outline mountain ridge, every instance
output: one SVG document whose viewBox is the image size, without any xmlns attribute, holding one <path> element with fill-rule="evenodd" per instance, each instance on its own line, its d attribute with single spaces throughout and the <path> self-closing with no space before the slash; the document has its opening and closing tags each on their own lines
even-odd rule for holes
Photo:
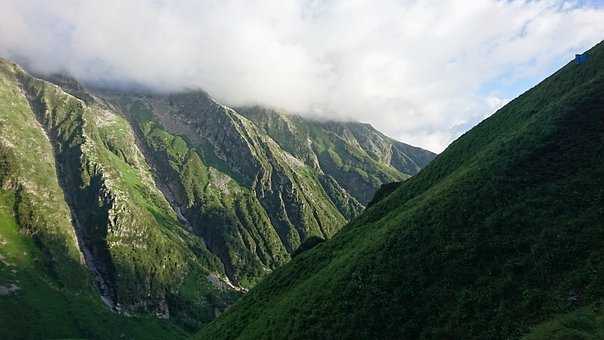
<svg viewBox="0 0 604 340">
<path fill-rule="evenodd" d="M 203 91 L 165 95 L 89 90 L 67 76 L 48 76 L 46 81 L 32 76 L 15 64 L 0 59 L 0 213 L 2 242 L 10 245 L 1 248 L 0 281 L 2 311 L 17 310 L 21 328 L 0 332 L 8 337 L 65 337 L 82 336 L 114 338 L 121 332 L 133 337 L 147 327 L 158 330 L 156 336 L 183 336 L 183 331 L 194 331 L 217 316 L 243 293 L 269 272 L 284 263 L 305 239 L 314 236 L 329 238 L 364 207 L 333 178 L 321 178 L 317 170 L 290 154 L 254 123 L 231 108 L 214 102 Z M 74 310 L 72 319 L 56 320 L 38 301 L 51 299 L 56 307 Z M 395 176 L 378 174 L 368 182 L 376 188 L 389 178 L 403 179 L 408 176 L 392 167 Z M 109 326 L 105 329 L 91 323 L 93 314 L 101 315 Z M 354 158 L 348 158 L 348 169 L 355 169 Z M 6 313 L 0 313 L 3 323 L 12 317 Z M 103 303 L 116 313 L 108 313 Z"/>
<path fill-rule="evenodd" d="M 220 317 L 201 331 L 196 338 L 209 339 L 287 338 L 292 339 L 320 338 L 501 339 L 521 337 L 546 320 L 579 320 L 579 316 L 555 317 L 592 305 L 597 316 L 604 285 L 601 274 L 604 269 L 601 253 L 604 237 L 601 221 L 604 214 L 602 207 L 604 168 L 601 162 L 604 152 L 604 42 L 589 50 L 590 59 L 581 65 L 571 62 L 539 84 L 511 102 L 459 138 L 416 176 L 384 192 L 369 208 L 332 239 L 314 246 L 271 274 Z M 597 339 L 596 320 L 580 327 L 582 339 Z M 560 325 L 555 323 L 537 327 L 535 338 L 553 336 Z"/>
</svg>

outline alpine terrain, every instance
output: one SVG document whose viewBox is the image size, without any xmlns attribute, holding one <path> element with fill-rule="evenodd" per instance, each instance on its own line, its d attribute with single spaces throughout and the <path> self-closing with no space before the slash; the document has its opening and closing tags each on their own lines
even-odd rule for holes
<svg viewBox="0 0 604 340">
<path fill-rule="evenodd" d="M 300 253 L 289 263 L 276 270 L 197 335 L 199 339 L 516 339 L 604 339 L 604 311 L 601 306 L 604 289 L 604 44 L 600 43 L 581 58 L 568 64 L 545 80 L 508 104 L 458 139 L 416 176 L 400 184 L 385 186 L 368 209 L 328 241 L 316 243 Z"/>
<path fill-rule="evenodd" d="M 231 108 L 218 103 L 203 91 L 186 91 L 168 94 L 88 88 L 66 75 L 33 76 L 17 65 L 0 58 L 0 326 L 0 339 L 44 338 L 180 338 L 189 335 L 219 315 L 269 273 L 289 261 L 293 254 L 332 237 L 349 221 L 360 214 L 382 184 L 408 180 L 435 157 L 433 153 L 392 140 L 366 124 L 314 120 L 262 107 Z"/>
</svg>

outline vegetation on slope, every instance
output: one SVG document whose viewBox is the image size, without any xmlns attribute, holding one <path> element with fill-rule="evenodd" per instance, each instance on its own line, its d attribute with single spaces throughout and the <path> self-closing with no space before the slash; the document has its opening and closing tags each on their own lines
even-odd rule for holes
<svg viewBox="0 0 604 340">
<path fill-rule="evenodd" d="M 156 165 L 163 163 L 164 182 L 170 183 L 172 191 L 178 199 L 183 212 L 194 227 L 194 230 L 208 240 L 210 249 L 222 258 L 229 276 L 241 286 L 248 287 L 252 285 L 269 271 L 284 263 L 289 256 L 275 229 L 272 227 L 269 216 L 251 190 L 239 184 L 226 174 L 204 163 L 196 150 L 191 148 L 183 138 L 170 134 L 153 122 L 144 122 L 142 131 L 147 144 L 153 153 Z"/>
<path fill-rule="evenodd" d="M 431 152 L 396 141 L 383 135 L 368 124 L 349 122 L 322 121 L 310 119 L 257 106 L 237 108 L 239 112 L 254 122 L 281 145 L 284 149 L 318 170 L 324 178 L 334 180 L 351 194 L 353 198 L 363 205 L 367 204 L 381 184 L 404 180 L 416 174 L 436 156 Z"/>
<path fill-rule="evenodd" d="M 367 156 L 374 144 L 368 143 L 363 147 L 357 142 L 346 141 L 323 128 L 311 136 L 290 131 L 288 135 L 272 135 L 262 124 L 275 118 L 272 111 L 257 113 L 249 119 L 232 109 L 217 103 L 206 94 L 200 91 L 168 95 L 99 92 L 99 95 L 116 104 L 129 117 L 139 136 L 140 142 L 154 168 L 157 181 L 164 184 L 162 190 L 191 226 L 192 230 L 206 240 L 211 251 L 221 259 L 228 276 L 234 284 L 249 288 L 270 271 L 289 260 L 291 253 L 310 237 L 330 238 L 348 220 L 361 212 L 363 206 L 350 192 L 361 192 L 363 197 L 372 195 L 376 187 L 385 181 L 403 179 L 410 176 L 376 156 Z M 330 142 L 330 152 L 337 156 L 339 152 L 345 155 L 345 148 L 353 148 L 360 159 L 344 156 L 355 160 L 346 165 L 348 170 L 363 173 L 372 184 L 362 185 L 354 182 L 353 178 L 343 184 L 336 179 L 338 170 L 330 175 L 323 171 L 318 161 L 313 161 L 314 155 L 297 152 L 292 148 L 301 138 L 323 146 L 331 138 L 336 138 L 342 151 L 335 150 L 334 143 Z M 421 159 L 418 164 L 434 155 L 421 149 L 409 149 L 406 158 Z M 368 127 L 366 132 L 382 138 L 387 138 Z M 314 125 L 310 122 L 291 116 L 301 124 Z M 274 122 L 291 119 L 280 115 Z M 334 129 L 348 123 L 332 123 Z M 363 168 L 364 162 L 372 166 Z"/>
<path fill-rule="evenodd" d="M 592 305 L 578 309 L 572 312 L 554 317 L 553 319 L 542 323 L 533 328 L 529 333 L 522 338 L 522 340 L 599 340 L 604 338 L 604 311 L 602 310 L 601 301 Z"/>
<path fill-rule="evenodd" d="M 203 240 L 187 231 L 178 221 L 177 216 L 154 183 L 148 165 L 134 142 L 134 136 L 128 122 L 98 103 L 86 103 L 62 91 L 59 87 L 32 77 L 12 63 L 0 62 L 2 74 L 1 124 L 2 132 L 1 154 L 2 193 L 5 198 L 6 217 L 15 219 L 2 224 L 16 225 L 24 243 L 32 239 L 45 265 L 24 269 L 28 274 L 17 290 L 13 281 L 8 283 L 7 303 L 22 302 L 22 319 L 35 318 L 35 313 L 43 314 L 42 320 L 48 319 L 53 308 L 80 308 L 82 303 L 91 303 L 91 312 L 81 314 L 84 318 L 97 312 L 116 324 L 128 324 L 103 306 L 95 287 L 99 290 L 104 303 L 118 312 L 137 315 L 151 313 L 160 318 L 167 318 L 191 331 L 212 319 L 235 299 L 237 294 L 229 287 L 221 263 L 206 247 Z M 41 298 L 55 299 L 57 305 L 46 309 L 32 299 Z M 51 279 L 49 285 L 65 288 L 54 292 L 41 285 Z M 84 330 L 72 327 L 69 334 L 86 334 Z M 37 292 L 30 292 L 28 288 L 37 283 L 42 286 Z M 64 322 L 72 326 L 79 320 L 79 316 Z M 35 258 L 35 251 L 29 250 L 22 256 Z M 28 327 L 23 327 L 21 336 L 28 337 Z M 39 326 L 52 328 L 51 324 L 43 323 Z M 9 269 L 20 272 L 20 265 Z"/>
<path fill-rule="evenodd" d="M 233 110 L 216 103 L 201 91 L 167 96 L 120 94 L 107 98 L 96 96 L 69 76 L 47 76 L 54 84 L 31 76 L 16 65 L 0 59 L 0 243 L 0 305 L 3 324 L 16 312 L 18 327 L 1 330 L 0 337 L 18 338 L 59 337 L 127 338 L 140 337 L 146 327 L 157 337 L 184 336 L 183 331 L 194 331 L 217 316 L 240 295 L 243 287 L 251 287 L 263 276 L 289 259 L 292 252 L 307 239 L 332 237 L 346 221 L 360 212 L 363 206 L 332 177 L 326 176 L 290 154 L 251 121 Z M 394 167 L 383 165 L 392 173 L 398 174 Z"/>
<path fill-rule="evenodd" d="M 604 292 L 604 227 L 604 208 L 604 43 L 589 50 L 590 60 L 582 65 L 571 63 L 500 110 L 460 138 L 421 172 L 370 208 L 333 238 L 301 254 L 273 273 L 219 318 L 202 330 L 199 339 L 306 339 L 310 338 L 501 339 L 518 338 L 538 323 L 598 301 Z"/>
<path fill-rule="evenodd" d="M 60 280 L 48 266 L 48 252 L 39 247 L 43 244 L 23 235 L 23 230 L 13 215 L 12 207 L 15 202 L 13 195 L 5 192 L 0 195 L 0 325 L 0 339 L 79 338 L 102 339 L 128 338 L 133 339 L 183 339 L 187 334 L 166 320 L 159 320 L 149 316 L 145 317 L 137 316 L 126 317 L 112 312 L 104 305 L 91 281 L 87 283 L 78 282 L 76 277 Z M 55 263 L 54 267 L 68 267 L 70 263 Z M 85 268 L 81 266 L 78 270 L 85 276 Z"/>
<path fill-rule="evenodd" d="M 125 318 L 110 311 L 101 300 L 80 251 L 75 231 L 72 225 L 70 209 L 64 198 L 64 193 L 56 174 L 57 170 L 52 146 L 32 111 L 17 78 L 22 71 L 12 64 L 0 60 L 0 325 L 0 338 L 7 339 L 67 338 L 74 337 L 101 338 L 141 338 L 148 332 L 152 332 L 146 338 L 184 337 L 183 333 L 166 321 L 137 317 Z"/>
</svg>

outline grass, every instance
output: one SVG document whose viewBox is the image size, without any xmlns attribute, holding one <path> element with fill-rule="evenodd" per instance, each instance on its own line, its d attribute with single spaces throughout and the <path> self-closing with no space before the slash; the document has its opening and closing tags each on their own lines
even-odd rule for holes
<svg viewBox="0 0 604 340">
<path fill-rule="evenodd" d="M 604 119 L 604 43 L 590 50 L 590 62 L 582 65 L 569 64 L 534 88 L 513 101 L 460 138 L 423 170 L 377 202 L 333 238 L 301 254 L 276 271 L 218 319 L 202 330 L 198 339 L 306 339 L 311 338 L 500 339 L 519 338 L 537 324 L 599 301 L 604 291 L 602 252 L 604 241 L 602 200 L 604 191 Z"/>
<path fill-rule="evenodd" d="M 240 112 L 251 119 L 265 132 L 289 153 L 311 164 L 316 160 L 325 173 L 337 180 L 339 186 L 352 194 L 357 201 L 367 204 L 381 184 L 407 179 L 434 158 L 434 154 L 425 150 L 414 148 L 384 136 L 367 124 L 327 122 L 316 121 L 282 113 L 258 106 L 238 108 Z M 404 154 L 405 162 L 398 160 Z M 351 207 L 344 207 L 340 210 L 347 210 Z"/>
<path fill-rule="evenodd" d="M 136 317 L 126 318 L 110 312 L 103 304 L 92 286 L 83 286 L 76 289 L 72 286 L 67 286 L 60 280 L 46 274 L 44 255 L 32 239 L 24 236 L 11 210 L 14 203 L 14 194 L 4 191 L 0 191 L 0 239 L 2 243 L 0 254 L 4 259 L 0 264 L 0 285 L 15 284 L 20 288 L 12 294 L 0 296 L 0 334 L 1 339 L 21 339 L 86 338 L 105 339 L 125 337 L 135 339 L 147 339 L 184 338 L 186 334 L 166 321 L 159 321 L 152 318 Z"/>
<path fill-rule="evenodd" d="M 332 237 L 346 221 L 360 212 L 362 205 L 348 192 L 354 185 L 344 188 L 334 176 L 321 173 L 303 158 L 296 159 L 251 120 L 194 92 L 158 98 L 125 94 L 117 102 L 127 113 L 130 122 L 111 106 L 96 100 L 73 79 L 59 77 L 62 88 L 32 77 L 15 65 L 0 60 L 0 183 L 8 198 L 6 214 L 14 222 L 2 222 L 19 232 L 18 238 L 32 247 L 21 256 L 33 259 L 33 267 L 23 271 L 23 291 L 8 300 L 7 310 L 13 310 L 23 319 L 18 328 L 11 330 L 11 337 L 38 338 L 46 326 L 53 337 L 117 337 L 120 326 L 131 327 L 124 336 L 138 336 L 139 325 L 166 328 L 158 337 L 179 329 L 193 332 L 216 316 L 238 297 L 238 293 L 211 283 L 210 279 L 227 275 L 235 284 L 248 288 L 253 287 L 269 272 L 289 260 L 291 254 L 307 237 Z M 379 162 L 372 152 L 343 141 L 341 135 L 309 123 L 310 135 L 331 152 L 342 153 L 340 169 L 371 184 L 363 195 L 370 196 L 381 181 L 404 178 L 398 170 Z M 159 100 L 174 118 L 183 114 L 190 122 L 184 132 L 170 130 L 162 126 L 152 104 Z M 130 319 L 109 313 L 99 300 L 94 280 L 99 278 L 107 285 L 106 295 L 134 318 Z M 94 274 L 89 271 L 80 254 L 88 249 L 95 267 Z M 154 323 L 142 315 L 168 315 L 171 321 Z M 108 329 L 89 325 L 95 316 L 102 317 Z M 170 202 L 166 199 L 167 187 L 175 192 Z M 190 223 L 177 216 L 175 210 L 181 210 Z M 144 146 L 145 155 L 138 149 L 137 142 Z M 89 311 L 81 310 L 85 304 L 91 306 Z M 140 142 L 135 139 L 135 129 L 140 135 Z M 79 224 L 72 221 L 72 211 Z"/>
<path fill-rule="evenodd" d="M 604 338 L 604 315 L 600 302 L 596 304 L 581 308 L 569 313 L 556 316 L 550 320 L 536 326 L 526 335 L 522 337 L 522 340 L 539 340 L 543 339 L 556 340 L 598 340 Z"/>
<path fill-rule="evenodd" d="M 208 274 L 224 275 L 220 262 L 207 249 L 202 240 L 185 230 L 161 193 L 154 185 L 149 167 L 136 147 L 133 133 L 127 121 L 95 103 L 83 103 L 52 85 L 31 77 L 17 67 L 2 61 L 0 67 L 0 180 L 3 212 L 0 216 L 2 236 L 10 239 L 0 252 L 9 251 L 7 258 L 15 260 L 22 258 L 28 261 L 2 271 L 6 285 L 15 284 L 21 288 L 12 294 L 2 297 L 2 325 L 14 318 L 16 326 L 1 330 L 0 338 L 82 337 L 105 338 L 148 338 L 182 337 L 186 334 L 182 329 L 193 331 L 213 318 L 217 310 L 225 309 L 238 295 L 213 285 L 208 280 Z M 97 267 L 102 268 L 101 275 L 113 291 L 112 297 L 132 318 L 110 312 L 101 301 L 92 276 L 84 263 L 79 247 L 91 249 Z M 150 315 L 156 312 L 163 313 L 169 308 L 171 321 L 160 321 Z M 72 225 L 70 207 L 82 223 L 78 230 Z M 11 246 L 21 246 L 19 250 L 10 250 Z M 76 243 L 76 231 L 81 241 Z"/>
</svg>

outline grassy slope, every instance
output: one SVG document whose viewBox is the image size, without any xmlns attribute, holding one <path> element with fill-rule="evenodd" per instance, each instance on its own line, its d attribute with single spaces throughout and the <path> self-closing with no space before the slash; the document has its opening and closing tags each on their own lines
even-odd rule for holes
<svg viewBox="0 0 604 340">
<path fill-rule="evenodd" d="M 205 164 L 197 152 L 182 138 L 170 134 L 153 122 L 142 122 L 144 139 L 158 161 L 162 159 L 168 160 L 169 174 L 173 175 L 171 179 L 177 185 L 181 186 L 184 197 L 183 202 L 192 217 L 191 222 L 200 225 L 199 232 L 206 235 L 206 239 L 213 241 L 211 247 L 217 254 L 225 254 L 228 272 L 241 286 L 248 287 L 270 270 L 284 263 L 289 257 L 270 221 L 268 216 L 251 190 L 240 185 L 225 174 L 214 168 Z M 254 252 L 247 251 L 246 247 L 255 248 Z"/>
<path fill-rule="evenodd" d="M 100 339 L 116 339 L 122 337 L 132 339 L 171 339 L 185 338 L 186 334 L 168 321 L 147 317 L 124 317 L 110 312 L 100 299 L 92 284 L 76 288 L 68 281 L 60 281 L 50 273 L 44 263 L 46 259 L 39 247 L 31 238 L 23 235 L 22 230 L 14 218 L 10 206 L 15 201 L 11 194 L 3 193 L 0 196 L 0 234 L 2 245 L 0 252 L 5 259 L 0 265 L 0 285 L 15 283 L 20 289 L 13 294 L 0 297 L 0 338 L 5 339 L 79 338 Z"/>
<path fill-rule="evenodd" d="M 572 312 L 556 316 L 550 320 L 542 323 L 533 328 L 529 333 L 522 338 L 522 340 L 597 340 L 604 339 L 604 312 L 600 302 L 592 305 L 578 309 Z"/>
<path fill-rule="evenodd" d="M 12 337 L 36 338 L 45 332 L 50 336 L 89 336 L 101 338 L 116 337 L 123 333 L 133 337 L 142 337 L 144 327 L 157 332 L 149 337 L 182 336 L 182 331 L 173 326 L 173 322 L 191 331 L 207 322 L 234 300 L 235 295 L 222 284 L 209 281 L 212 274 L 217 282 L 224 272 L 218 259 L 207 250 L 202 240 L 185 230 L 153 182 L 149 168 L 134 142 L 134 136 L 126 120 L 96 103 L 84 103 L 53 85 L 31 77 L 15 65 L 0 61 L 0 128 L 2 132 L 0 143 L 0 205 L 3 209 L 1 235 L 6 242 L 0 249 L 1 256 L 17 261 L 3 267 L 0 285 L 7 287 L 15 283 L 20 289 L 0 298 L 6 308 L 2 308 L 2 320 L 13 318 L 23 321 L 20 327 L 2 329 Z M 128 318 L 111 313 L 102 302 L 78 247 L 90 249 L 95 266 L 109 289 L 107 295 L 123 311 L 136 315 L 170 315 L 171 322 L 136 317 Z M 80 222 L 79 228 L 72 224 L 69 204 Z M 104 323 L 92 324 L 97 317 Z M 79 247 L 74 230 L 80 235 Z"/>
<path fill-rule="evenodd" d="M 109 253 L 101 262 L 109 268 L 102 275 L 114 289 L 115 300 L 121 308 L 131 313 L 155 313 L 159 315 L 170 315 L 173 320 L 190 329 L 194 329 L 211 319 L 233 299 L 230 293 L 210 282 L 208 275 L 224 276 L 222 267 L 217 258 L 207 250 L 202 240 L 188 232 L 178 221 L 175 213 L 153 182 L 150 169 L 136 145 L 133 133 L 127 121 L 108 108 L 95 103 L 84 104 L 53 86 L 26 76 L 24 81 L 28 92 L 32 93 L 32 102 L 40 101 L 43 116 L 39 118 L 52 136 L 58 151 L 57 158 L 62 164 L 61 174 L 72 198 L 72 205 L 84 229 L 83 241 L 92 248 L 92 252 L 101 254 L 106 247 Z"/>
<path fill-rule="evenodd" d="M 7 277 L 0 285 L 7 287 L 19 280 L 21 289 L 7 299 L 11 309 L 30 324 L 37 314 L 41 321 L 29 329 L 19 326 L 12 335 L 35 336 L 45 327 L 58 336 L 90 335 L 94 337 L 113 336 L 120 326 L 129 323 L 118 316 L 108 313 L 99 301 L 91 273 L 86 268 L 76 240 L 76 228 L 82 249 L 89 249 L 98 275 L 108 288 L 105 295 L 127 313 L 167 315 L 180 326 L 192 331 L 213 317 L 235 298 L 227 289 L 213 287 L 212 281 L 227 274 L 239 285 L 250 288 L 264 275 L 288 260 L 291 252 L 305 239 L 313 236 L 330 237 L 350 218 L 358 214 L 363 207 L 334 178 L 321 175 L 289 154 L 252 122 L 234 111 L 214 103 L 203 113 L 205 97 L 196 93 L 171 96 L 168 101 L 196 127 L 196 115 L 207 114 L 218 120 L 208 119 L 201 123 L 207 144 L 169 132 L 155 121 L 144 100 L 135 98 L 134 126 L 141 129 L 142 141 L 150 150 L 152 157 L 163 160 L 165 173 L 159 174 L 153 163 L 151 168 L 137 146 L 131 126 L 111 105 L 91 95 L 73 79 L 61 76 L 50 79 L 59 86 L 32 77 L 15 65 L 0 60 L 3 82 L 0 87 L 0 126 L 2 133 L 0 153 L 1 204 L 4 208 L 2 224 L 21 234 L 19 240 L 31 246 L 21 257 L 39 265 L 28 268 L 20 262 L 17 267 L 29 276 L 15 278 L 14 266 L 5 267 Z M 394 169 L 367 156 L 367 152 L 346 142 L 335 134 L 328 138 L 323 130 L 310 127 L 319 146 L 335 156 L 340 165 L 377 184 L 406 177 Z M 183 213 L 192 221 L 197 238 L 177 216 L 154 183 L 154 178 L 162 178 L 181 188 Z M 85 318 L 101 314 L 108 324 L 106 333 L 99 327 L 89 326 Z M 339 157 L 338 152 L 354 155 L 369 165 L 345 164 L 349 156 Z M 54 312 L 73 310 L 76 315 L 61 319 Z M 71 220 L 70 205 L 81 227 L 77 228 Z M 88 312 L 78 310 L 83 302 L 92 306 Z M 132 332 L 137 332 L 137 318 L 133 318 Z M 39 281 L 38 289 L 28 289 L 34 281 Z M 365 194 L 370 196 L 374 190 L 372 185 Z"/>
<path fill-rule="evenodd" d="M 218 319 L 201 331 L 199 339 L 254 338 L 411 338 L 499 339 L 520 337 L 529 327 L 560 313 L 597 301 L 604 292 L 603 230 L 604 167 L 604 47 L 602 43 L 590 51 L 591 61 L 582 65 L 569 64 L 536 87 L 516 99 L 460 138 L 418 175 L 402 184 L 396 191 L 370 208 L 334 238 L 295 258 L 292 262 L 276 271 Z"/>
<path fill-rule="evenodd" d="M 311 167 L 287 153 L 284 149 L 249 120 L 230 109 L 217 104 L 202 93 L 193 92 L 168 97 L 125 95 L 112 98 L 128 115 L 134 125 L 138 127 L 140 136 L 154 161 L 159 179 L 167 184 L 177 204 L 198 233 L 208 240 L 211 250 L 220 256 L 231 279 L 239 285 L 250 287 L 267 273 L 289 259 L 289 253 L 309 236 L 331 237 L 346 221 L 340 209 L 343 205 L 348 218 L 363 207 L 351 198 L 351 208 L 344 203 L 349 195 L 334 182 L 323 181 Z"/>
<path fill-rule="evenodd" d="M 19 287 L 9 294 L 0 294 L 0 339 L 27 339 L 77 337 L 100 338 L 118 338 L 122 335 L 129 338 L 148 338 L 183 337 L 184 333 L 165 321 L 137 317 L 125 318 L 112 313 L 102 303 L 81 258 L 70 218 L 69 208 L 63 198 L 63 192 L 57 180 L 52 147 L 31 111 L 27 102 L 16 85 L 16 70 L 10 63 L 0 62 L 0 260 L 0 287 Z"/>
<path fill-rule="evenodd" d="M 351 122 L 318 121 L 276 111 L 262 107 L 255 106 L 238 108 L 240 112 L 251 120 L 276 141 L 288 152 L 323 172 L 325 176 L 333 178 L 339 186 L 363 205 L 367 204 L 381 184 L 403 180 L 415 174 L 435 157 L 433 153 L 388 138 L 367 124 Z"/>
</svg>

